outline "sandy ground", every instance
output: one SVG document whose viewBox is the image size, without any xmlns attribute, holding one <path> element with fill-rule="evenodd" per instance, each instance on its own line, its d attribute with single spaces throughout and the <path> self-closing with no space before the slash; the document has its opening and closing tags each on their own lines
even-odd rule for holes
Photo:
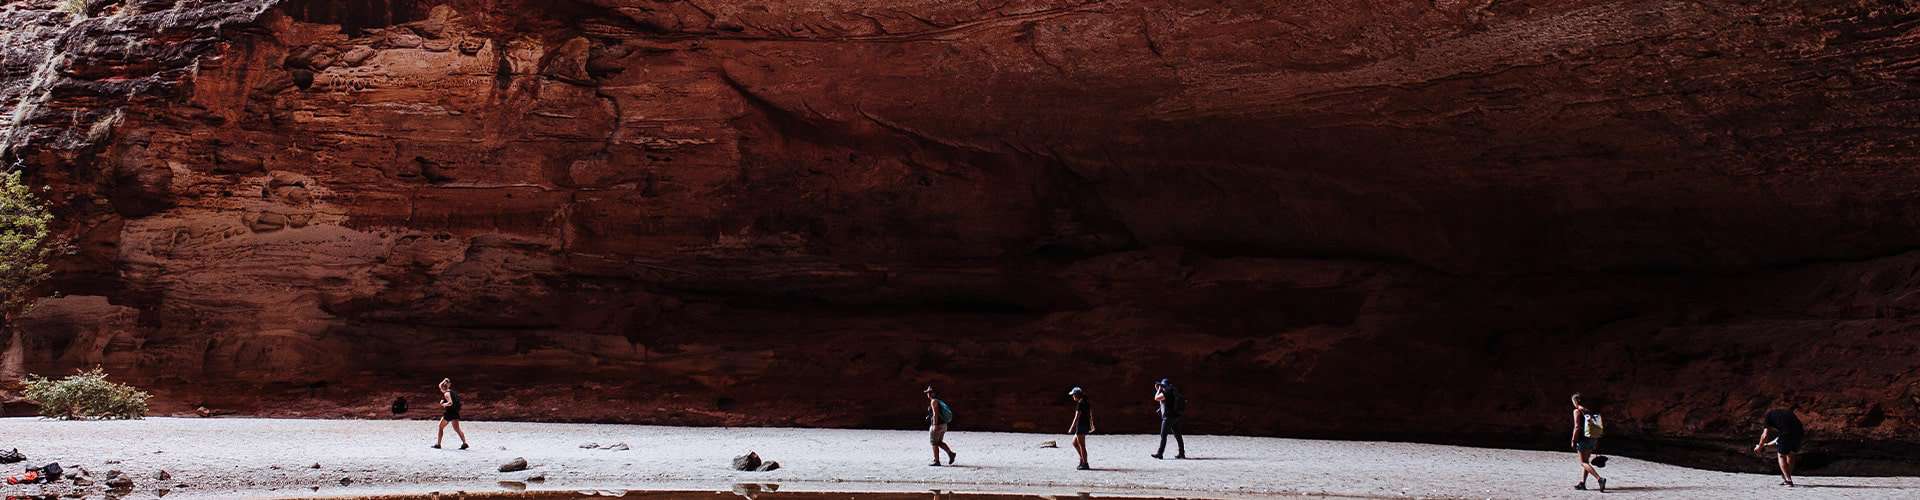
<svg viewBox="0 0 1920 500">
<path fill-rule="evenodd" d="M 131 474 L 138 483 L 129 498 L 193 498 L 275 498 L 467 491 L 503 491 L 532 475 L 545 475 L 546 482 L 526 483 L 534 490 L 727 489 L 737 483 L 774 483 L 786 491 L 957 491 L 1169 495 L 1227 498 L 1291 495 L 1448 498 L 1591 498 L 1599 493 L 1571 490 L 1579 474 L 1571 454 L 1381 442 L 1348 442 L 1216 436 L 1190 436 L 1190 460 L 1156 460 L 1149 457 L 1157 438 L 1143 435 L 1096 435 L 1089 439 L 1095 471 L 1077 471 L 1066 436 L 954 431 L 947 438 L 960 454 L 959 466 L 932 468 L 924 432 L 761 428 L 691 428 L 615 425 L 474 422 L 466 424 L 473 450 L 430 450 L 434 423 L 425 421 L 384 421 L 154 418 L 140 421 L 69 422 L 0 418 L 0 447 L 21 449 L 35 463 L 50 461 L 87 468 L 97 478 L 114 469 Z M 1802 488 L 1783 489 L 1772 476 L 1711 472 L 1622 458 L 1608 464 L 1609 498 L 1920 498 L 1920 478 L 1801 478 Z M 728 468 L 732 457 L 750 450 L 784 466 L 773 472 L 736 472 Z M 86 492 L 89 497 L 104 496 L 99 486 L 79 489 L 67 486 L 0 486 L 0 495 Z M 534 466 L 529 472 L 499 473 L 497 465 L 522 456 Z M 587 443 L 628 443 L 628 452 L 579 448 Z M 160 469 L 173 476 L 165 482 L 151 478 Z M 1052 439 L 1062 448 L 1039 447 Z"/>
</svg>

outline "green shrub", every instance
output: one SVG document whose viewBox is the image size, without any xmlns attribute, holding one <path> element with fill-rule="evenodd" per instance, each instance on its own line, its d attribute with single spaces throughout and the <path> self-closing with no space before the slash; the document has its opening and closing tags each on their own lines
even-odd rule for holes
<svg viewBox="0 0 1920 500">
<path fill-rule="evenodd" d="M 15 318 L 26 311 L 37 298 L 36 288 L 50 276 L 48 261 L 62 246 L 52 241 L 50 227 L 54 219 L 47 208 L 22 179 L 21 172 L 0 170 L 0 328 L 4 328 Z"/>
<path fill-rule="evenodd" d="M 61 419 L 140 419 L 147 413 L 150 395 L 131 386 L 108 381 L 106 372 L 99 367 L 57 380 L 31 375 L 26 378 L 25 399 L 41 406 L 42 417 Z"/>
</svg>

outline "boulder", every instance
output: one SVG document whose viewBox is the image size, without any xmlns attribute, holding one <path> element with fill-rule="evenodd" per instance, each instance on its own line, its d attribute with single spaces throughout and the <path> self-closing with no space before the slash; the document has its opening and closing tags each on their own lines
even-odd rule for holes
<svg viewBox="0 0 1920 500">
<path fill-rule="evenodd" d="M 526 459 L 518 457 L 508 462 L 503 464 L 498 467 L 499 472 L 510 472 L 523 471 L 529 468 L 529 465 Z"/>
<path fill-rule="evenodd" d="M 465 55 L 476 55 L 479 51 L 485 47 L 486 43 L 485 39 L 470 38 L 460 40 L 458 47 L 459 51 Z"/>
<path fill-rule="evenodd" d="M 348 66 L 359 66 L 376 54 L 376 50 L 365 45 L 352 48 L 342 55 L 340 60 Z"/>
<path fill-rule="evenodd" d="M 158 470 L 153 472 L 150 476 L 153 479 L 157 481 L 164 481 L 168 480 L 172 477 L 170 473 L 164 470 Z"/>
<path fill-rule="evenodd" d="M 759 466 L 755 471 L 765 472 L 777 470 L 781 467 L 780 463 L 776 461 L 766 461 Z"/>
<path fill-rule="evenodd" d="M 385 37 L 376 42 L 381 48 L 416 48 L 421 46 L 424 42 L 423 38 L 410 31 L 395 30 L 387 32 Z"/>
<path fill-rule="evenodd" d="M 761 459 L 754 451 L 747 454 L 735 457 L 732 462 L 733 469 L 740 471 L 753 471 L 758 469 L 762 463 Z"/>
</svg>

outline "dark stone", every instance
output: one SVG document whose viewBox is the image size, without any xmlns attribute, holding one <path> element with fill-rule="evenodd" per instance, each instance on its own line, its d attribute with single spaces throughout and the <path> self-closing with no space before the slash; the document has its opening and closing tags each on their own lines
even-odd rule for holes
<svg viewBox="0 0 1920 500">
<path fill-rule="evenodd" d="M 774 471 L 781 467 L 780 463 L 776 461 L 766 461 L 755 470 L 762 472 Z"/>
<path fill-rule="evenodd" d="M 523 471 L 528 469 L 529 465 L 526 459 L 522 458 L 516 458 L 508 462 L 499 466 L 498 471 L 501 472 L 510 472 Z"/>
<path fill-rule="evenodd" d="M 303 90 L 308 90 L 314 82 L 315 76 L 315 72 L 304 69 L 293 69 L 291 72 L 294 83 L 297 87 Z"/>
<path fill-rule="evenodd" d="M 748 454 L 735 457 L 732 462 L 733 468 L 739 471 L 753 471 L 758 469 L 763 464 L 761 459 L 755 452 L 749 452 Z"/>
</svg>

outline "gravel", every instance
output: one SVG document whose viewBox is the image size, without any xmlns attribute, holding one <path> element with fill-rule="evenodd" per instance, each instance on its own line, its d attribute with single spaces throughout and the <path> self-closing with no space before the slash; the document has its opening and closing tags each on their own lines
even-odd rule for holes
<svg viewBox="0 0 1920 500">
<path fill-rule="evenodd" d="M 539 465 L 543 490 L 724 489 L 735 483 L 776 483 L 785 491 L 924 491 L 930 487 L 968 491 L 1246 497 L 1285 494 L 1379 497 L 1474 498 L 1597 498 L 1571 489 L 1579 473 L 1572 454 L 1380 442 L 1351 442 L 1189 435 L 1189 460 L 1156 460 L 1149 457 L 1158 438 L 1144 435 L 1090 436 L 1092 471 L 1076 471 L 1072 448 L 1035 448 L 1047 435 L 954 431 L 946 439 L 966 459 L 956 466 L 931 467 L 925 431 L 898 431 L 754 428 L 687 428 L 620 425 L 465 422 L 473 450 L 430 450 L 435 425 L 430 421 L 368 421 L 217 418 L 203 419 L 152 418 L 140 421 L 68 422 L 0 418 L 0 436 L 33 436 L 15 444 L 36 460 L 103 469 L 108 464 L 138 478 L 169 470 L 172 482 L 135 485 L 135 496 L 152 496 L 154 487 L 174 487 L 165 498 L 270 498 L 501 490 L 500 481 L 518 481 L 527 473 L 498 473 L 498 465 L 519 456 Z M 1796 478 L 1803 488 L 1783 489 L 1774 476 L 1711 472 L 1617 457 L 1606 469 L 1612 498 L 1883 498 L 1920 496 L 1920 478 Z M 750 450 L 781 460 L 782 468 L 768 472 L 735 472 L 730 461 Z M 0 495 L 63 494 L 80 488 L 63 481 L 59 486 L 0 486 Z M 639 450 L 617 453 L 579 448 L 580 442 L 633 442 Z"/>
</svg>

